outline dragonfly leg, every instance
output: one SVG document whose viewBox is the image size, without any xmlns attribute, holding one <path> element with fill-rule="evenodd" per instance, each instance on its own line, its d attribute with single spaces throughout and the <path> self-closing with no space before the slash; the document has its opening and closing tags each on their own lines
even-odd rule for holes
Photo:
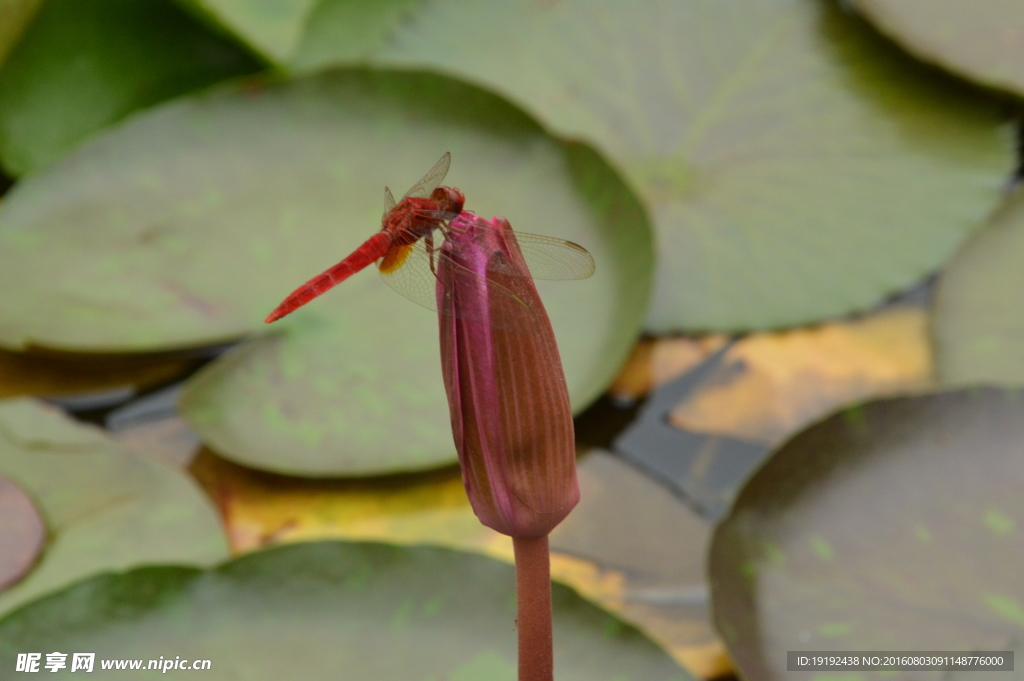
<svg viewBox="0 0 1024 681">
<path fill-rule="evenodd" d="M 430 268 L 435 277 L 437 276 L 436 267 L 436 258 L 433 240 L 433 233 L 431 232 L 424 237 L 426 248 L 430 261 Z"/>
</svg>

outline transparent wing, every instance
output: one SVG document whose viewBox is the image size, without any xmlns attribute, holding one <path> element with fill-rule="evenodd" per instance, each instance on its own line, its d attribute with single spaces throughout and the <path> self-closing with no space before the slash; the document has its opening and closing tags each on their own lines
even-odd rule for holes
<svg viewBox="0 0 1024 681">
<path fill-rule="evenodd" d="M 450 289 L 443 292 L 441 310 L 443 314 L 482 322 L 498 328 L 525 333 L 533 332 L 539 315 L 530 302 L 534 296 L 529 291 L 533 286 L 528 277 L 503 273 L 501 285 L 493 280 L 482 283 L 480 275 L 451 261 L 440 249 L 444 234 L 439 229 L 411 245 L 395 246 L 378 263 L 382 278 L 392 289 L 421 306 L 437 311 L 438 306 L 436 273 L 443 259 L 457 282 L 455 287 L 463 298 L 459 306 L 452 304 L 454 291 Z M 464 298 L 486 290 L 492 299 L 489 305 L 478 304 Z"/>
<path fill-rule="evenodd" d="M 384 192 L 384 216 L 386 217 L 396 205 L 396 202 L 390 189 L 386 185 Z"/>
<path fill-rule="evenodd" d="M 595 263 L 591 254 L 578 244 L 557 238 L 519 232 L 513 232 L 527 265 L 533 278 L 545 280 L 576 280 L 589 278 L 595 272 Z"/>
<path fill-rule="evenodd" d="M 431 194 L 441 183 L 444 179 L 448 171 L 451 160 L 450 152 L 446 152 L 440 159 L 403 197 L 403 199 L 411 197 L 418 198 L 428 198 Z"/>
</svg>

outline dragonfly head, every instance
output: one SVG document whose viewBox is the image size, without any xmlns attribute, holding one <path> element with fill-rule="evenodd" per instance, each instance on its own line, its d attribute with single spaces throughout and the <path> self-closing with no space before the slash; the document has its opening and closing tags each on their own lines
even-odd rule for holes
<svg viewBox="0 0 1024 681">
<path fill-rule="evenodd" d="M 438 186 L 432 193 L 430 199 L 438 203 L 441 210 L 456 214 L 462 212 L 465 201 L 465 197 L 458 189 L 445 186 Z"/>
</svg>

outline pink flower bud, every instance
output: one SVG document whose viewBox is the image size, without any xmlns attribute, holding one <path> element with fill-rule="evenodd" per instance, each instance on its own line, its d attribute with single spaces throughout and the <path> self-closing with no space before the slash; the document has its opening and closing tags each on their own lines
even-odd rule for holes
<svg viewBox="0 0 1024 681">
<path fill-rule="evenodd" d="M 512 537 L 538 537 L 546 535 L 574 508 L 580 497 L 576 475 L 574 434 L 570 402 L 553 330 L 508 220 L 498 217 L 490 221 L 464 212 L 453 220 L 437 261 L 437 290 L 442 368 L 463 480 L 473 509 L 483 524 Z"/>
</svg>

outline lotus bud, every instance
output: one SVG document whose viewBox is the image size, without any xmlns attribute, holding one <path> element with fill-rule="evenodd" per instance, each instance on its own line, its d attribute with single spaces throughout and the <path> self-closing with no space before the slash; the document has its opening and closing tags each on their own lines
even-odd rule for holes
<svg viewBox="0 0 1024 681">
<path fill-rule="evenodd" d="M 572 413 L 554 332 L 508 220 L 498 217 L 488 221 L 470 213 L 462 213 L 453 220 L 436 256 L 437 296 L 443 378 L 449 403 L 452 426 L 464 483 L 474 512 L 483 524 L 503 534 L 521 538 L 545 536 L 566 517 L 579 500 Z"/>
</svg>

